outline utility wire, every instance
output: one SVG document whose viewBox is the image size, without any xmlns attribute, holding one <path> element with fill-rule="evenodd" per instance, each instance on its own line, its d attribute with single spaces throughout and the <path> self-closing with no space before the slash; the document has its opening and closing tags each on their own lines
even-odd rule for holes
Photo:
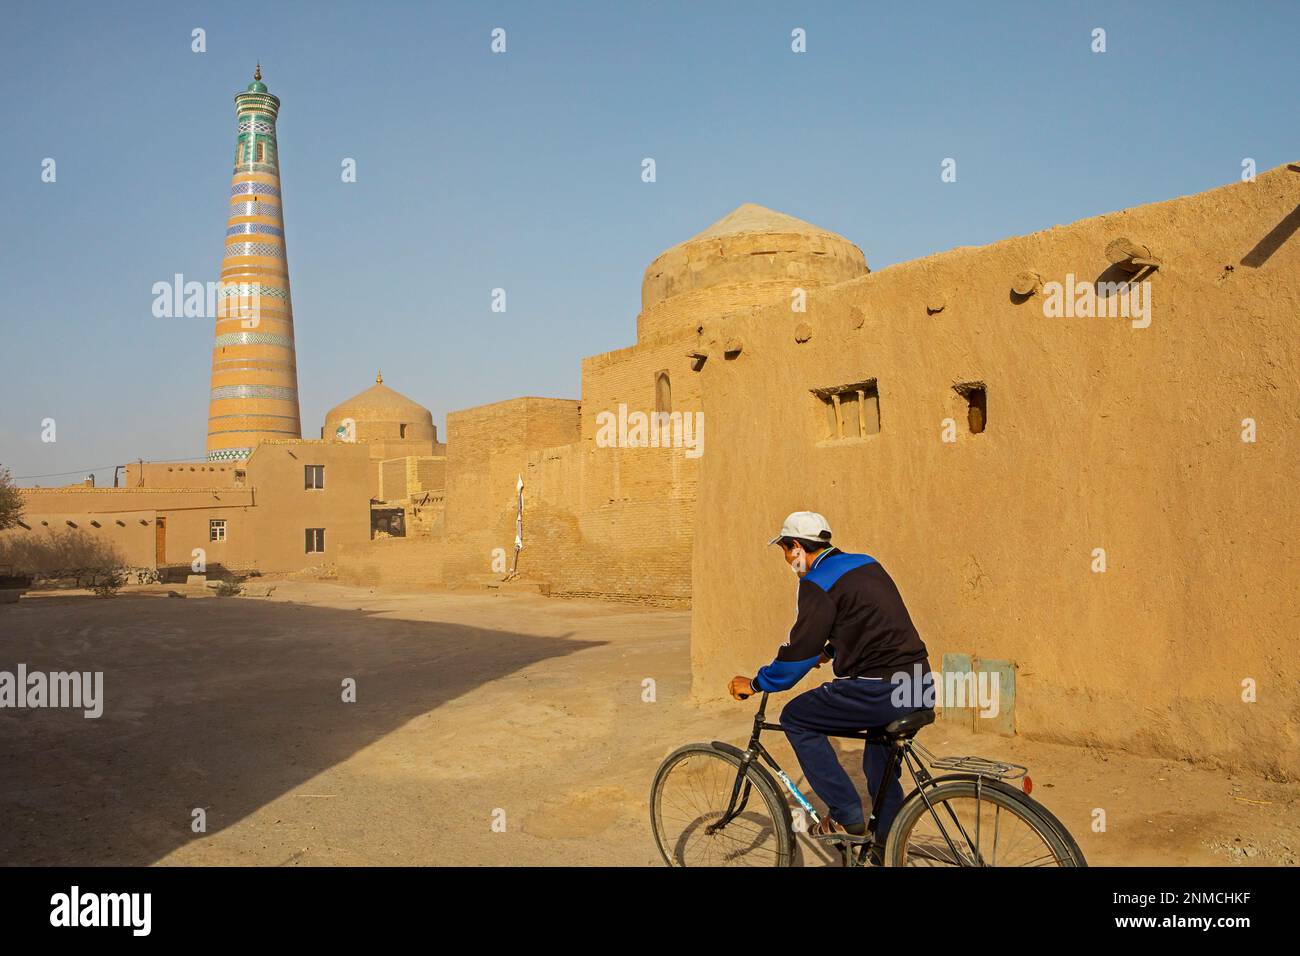
<svg viewBox="0 0 1300 956">
<path fill-rule="evenodd" d="M 69 475 L 84 474 L 122 467 L 126 464 L 139 463 L 139 459 L 124 463 L 120 463 L 73 470 L 57 473 L 51 473 L 27 476 L 11 476 L 14 481 L 31 480 L 40 478 L 61 477 Z M 177 459 L 144 459 L 143 463 L 165 463 L 192 462 L 200 460 L 192 457 Z"/>
</svg>

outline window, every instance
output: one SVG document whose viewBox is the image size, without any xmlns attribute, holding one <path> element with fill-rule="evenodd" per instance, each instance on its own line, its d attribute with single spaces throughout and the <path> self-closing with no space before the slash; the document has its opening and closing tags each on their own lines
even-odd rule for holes
<svg viewBox="0 0 1300 956">
<path fill-rule="evenodd" d="M 983 382 L 971 382 L 955 385 L 954 390 L 965 399 L 967 406 L 967 418 L 969 431 L 973 434 L 979 434 L 984 431 L 987 423 L 987 388 Z"/>
<path fill-rule="evenodd" d="M 264 144 L 260 142 L 256 144 L 256 161 L 261 163 L 264 159 Z"/>
<path fill-rule="evenodd" d="M 655 411 L 660 412 L 671 412 L 672 408 L 671 387 L 670 377 L 667 371 L 661 371 L 656 374 L 655 385 Z"/>
<path fill-rule="evenodd" d="M 821 413 L 824 423 L 822 427 L 822 439 L 831 441 L 862 438 L 878 434 L 880 430 L 879 396 L 875 378 L 858 383 L 830 388 L 814 389 L 813 393 L 822 407 Z"/>
<path fill-rule="evenodd" d="M 399 438 L 404 439 L 406 438 L 406 434 L 407 424 L 399 424 Z"/>
<path fill-rule="evenodd" d="M 226 540 L 227 524 L 225 519 L 211 519 L 209 523 L 209 538 L 210 542 L 222 542 Z"/>
<path fill-rule="evenodd" d="M 325 529 L 321 528 L 310 528 L 305 530 L 305 553 L 323 553 L 325 550 Z"/>
<path fill-rule="evenodd" d="M 312 490 L 319 490 L 324 488 L 323 465 L 304 465 L 305 477 L 305 489 Z"/>
</svg>

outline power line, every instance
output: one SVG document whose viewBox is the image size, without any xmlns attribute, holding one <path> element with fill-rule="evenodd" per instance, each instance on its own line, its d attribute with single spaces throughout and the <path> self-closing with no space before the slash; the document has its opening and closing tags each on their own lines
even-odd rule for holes
<svg viewBox="0 0 1300 956">
<path fill-rule="evenodd" d="M 124 463 L 119 463 L 102 466 L 97 466 L 56 473 L 26 476 L 12 476 L 12 480 L 19 481 L 82 474 L 124 467 Z M 193 456 L 179 459 L 152 459 L 142 460 L 144 464 L 157 463 L 166 463 L 189 462 L 201 460 Z M 136 462 L 142 461 L 138 458 Z"/>
</svg>

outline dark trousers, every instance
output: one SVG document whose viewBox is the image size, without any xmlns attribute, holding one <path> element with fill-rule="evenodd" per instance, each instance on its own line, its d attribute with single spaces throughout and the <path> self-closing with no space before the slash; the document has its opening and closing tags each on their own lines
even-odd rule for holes
<svg viewBox="0 0 1300 956">
<path fill-rule="evenodd" d="M 808 782 L 816 793 L 826 804 L 833 819 L 844 826 L 865 823 L 862 800 L 853 782 L 840 764 L 826 733 L 853 732 L 883 726 L 896 719 L 921 708 L 913 704 L 921 699 L 910 692 L 906 698 L 908 706 L 896 706 L 892 698 L 898 687 L 889 680 L 834 679 L 800 695 L 785 704 L 779 719 Z M 899 779 L 902 771 L 900 765 L 887 783 L 884 799 L 876 825 L 876 839 L 883 841 L 902 802 L 903 794 Z M 863 758 L 863 769 L 869 785 L 868 807 L 885 773 L 889 749 L 883 745 L 866 745 Z M 928 672 L 922 680 L 931 680 Z"/>
</svg>

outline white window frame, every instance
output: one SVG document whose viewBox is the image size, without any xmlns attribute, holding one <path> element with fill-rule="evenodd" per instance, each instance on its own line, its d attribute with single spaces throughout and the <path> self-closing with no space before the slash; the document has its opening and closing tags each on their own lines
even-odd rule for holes
<svg viewBox="0 0 1300 956">
<path fill-rule="evenodd" d="M 209 519 L 209 539 L 210 543 L 219 543 L 227 541 L 227 519 Z"/>
</svg>

